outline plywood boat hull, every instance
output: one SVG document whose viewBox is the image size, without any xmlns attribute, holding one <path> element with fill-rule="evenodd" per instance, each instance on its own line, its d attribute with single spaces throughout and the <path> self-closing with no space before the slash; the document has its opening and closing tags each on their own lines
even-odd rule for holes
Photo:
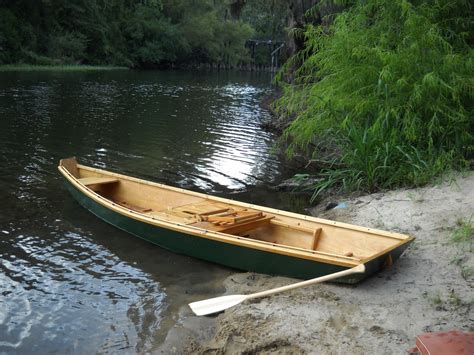
<svg viewBox="0 0 474 355">
<path fill-rule="evenodd" d="M 159 221 L 155 223 L 149 223 L 141 218 L 141 214 L 133 211 L 122 211 L 120 206 L 115 206 L 105 199 L 77 183 L 73 177 L 62 171 L 66 178 L 66 187 L 74 198 L 84 207 L 98 217 L 110 224 L 133 235 L 171 251 L 242 270 L 307 279 L 325 275 L 353 267 L 351 263 L 344 266 L 344 262 L 329 262 L 325 260 L 316 260 L 307 256 L 291 255 L 291 253 L 278 252 L 257 246 L 241 244 L 242 240 L 246 243 L 245 237 L 231 236 L 237 240 L 224 241 L 214 237 L 213 232 L 206 230 L 198 230 L 190 232 L 179 225 L 164 224 Z M 376 272 L 397 259 L 408 246 L 410 239 L 383 253 L 367 260 L 363 260 L 366 266 L 366 273 L 352 275 L 338 281 L 349 283 L 355 283 Z"/>
</svg>

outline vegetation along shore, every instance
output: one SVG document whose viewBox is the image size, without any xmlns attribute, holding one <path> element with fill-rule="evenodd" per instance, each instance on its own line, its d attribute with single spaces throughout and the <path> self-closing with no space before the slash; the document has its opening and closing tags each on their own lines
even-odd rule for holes
<svg viewBox="0 0 474 355">
<path fill-rule="evenodd" d="M 274 105 L 277 115 L 288 122 L 283 137 L 290 140 L 289 153 L 300 151 L 311 152 L 315 158 L 326 157 L 335 164 L 322 172 L 323 180 L 317 184 L 313 197 L 330 186 L 342 190 L 362 190 L 367 192 L 400 186 L 416 186 L 424 184 L 450 169 L 467 169 L 474 152 L 474 96 L 474 83 L 472 77 L 474 66 L 474 40 L 472 3 L 467 1 L 418 2 L 372 0 L 353 2 L 333 18 L 332 24 L 325 26 L 308 25 L 301 30 L 305 48 L 293 56 L 279 73 L 278 82 L 284 91 Z"/>
</svg>

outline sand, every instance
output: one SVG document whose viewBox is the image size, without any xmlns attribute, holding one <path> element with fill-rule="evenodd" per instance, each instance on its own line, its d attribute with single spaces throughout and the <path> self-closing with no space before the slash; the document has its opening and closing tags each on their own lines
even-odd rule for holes
<svg viewBox="0 0 474 355">
<path fill-rule="evenodd" d="M 474 256 L 467 246 L 453 243 L 450 238 L 460 219 L 474 219 L 474 173 L 434 185 L 417 189 L 407 189 L 373 194 L 345 200 L 349 208 L 326 211 L 316 208 L 311 213 L 321 217 L 412 235 L 418 238 L 392 267 L 355 286 L 346 286 L 338 284 L 320 284 L 239 305 L 213 317 L 195 317 L 186 305 L 181 308 L 177 323 L 168 334 L 164 343 L 157 349 L 156 353 L 202 353 L 211 354 L 234 353 L 277 353 L 285 354 L 304 353 L 327 354 L 401 354 L 414 345 L 415 336 L 420 333 L 455 329 L 474 331 Z M 298 280 L 251 273 L 235 273 L 227 278 L 224 283 L 227 294 L 255 292 L 291 283 Z"/>
</svg>

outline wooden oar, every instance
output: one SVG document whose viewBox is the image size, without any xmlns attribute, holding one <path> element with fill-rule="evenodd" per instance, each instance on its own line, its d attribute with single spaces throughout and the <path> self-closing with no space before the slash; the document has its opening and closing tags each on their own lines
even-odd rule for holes
<svg viewBox="0 0 474 355">
<path fill-rule="evenodd" d="M 302 287 L 334 279 L 356 273 L 365 273 L 365 265 L 361 264 L 356 267 L 316 278 L 281 287 L 276 288 L 248 295 L 228 295 L 190 303 L 189 305 L 193 312 L 198 316 L 207 315 L 219 312 L 241 303 L 247 300 L 268 296 L 277 293 Z"/>
</svg>

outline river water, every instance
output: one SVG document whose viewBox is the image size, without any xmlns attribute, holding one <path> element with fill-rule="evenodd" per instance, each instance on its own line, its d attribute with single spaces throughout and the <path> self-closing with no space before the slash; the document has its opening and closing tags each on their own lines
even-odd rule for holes
<svg viewBox="0 0 474 355">
<path fill-rule="evenodd" d="M 67 194 L 57 170 L 58 159 L 75 155 L 82 163 L 184 188 L 281 208 L 291 208 L 286 195 L 272 193 L 268 186 L 280 179 L 283 173 L 281 163 L 271 152 L 275 137 L 258 126 L 270 114 L 258 105 L 262 97 L 271 92 L 270 78 L 267 74 L 133 71 L 101 71 L 97 72 L 32 72 L 0 73 L 0 353 L 56 353 L 145 352 L 156 348 L 176 320 L 179 308 L 189 302 L 222 293 L 221 283 L 233 270 L 168 252 L 111 227 L 84 210 Z"/>
</svg>

